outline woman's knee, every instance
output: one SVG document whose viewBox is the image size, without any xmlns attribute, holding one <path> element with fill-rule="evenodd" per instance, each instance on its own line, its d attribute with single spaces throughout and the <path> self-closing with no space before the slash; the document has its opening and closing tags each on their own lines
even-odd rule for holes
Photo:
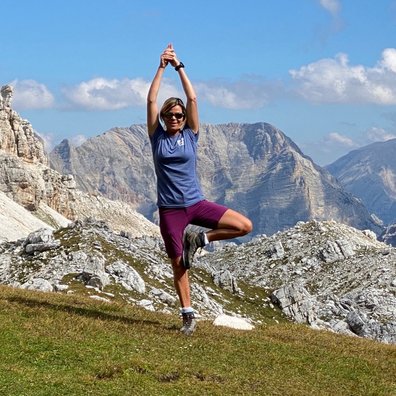
<svg viewBox="0 0 396 396">
<path fill-rule="evenodd" d="M 241 225 L 240 230 L 243 236 L 244 235 L 249 234 L 253 229 L 253 225 L 250 219 L 246 218 L 245 218 Z"/>
<path fill-rule="evenodd" d="M 246 235 L 252 231 L 253 227 L 251 220 L 239 213 L 235 211 L 229 209 L 223 216 L 219 223 L 219 228 L 231 228 L 239 232 L 240 236 Z"/>
<path fill-rule="evenodd" d="M 171 259 L 172 268 L 174 276 L 177 277 L 183 276 L 186 271 L 185 267 L 183 266 L 182 259 L 181 257 L 179 257 Z"/>
</svg>

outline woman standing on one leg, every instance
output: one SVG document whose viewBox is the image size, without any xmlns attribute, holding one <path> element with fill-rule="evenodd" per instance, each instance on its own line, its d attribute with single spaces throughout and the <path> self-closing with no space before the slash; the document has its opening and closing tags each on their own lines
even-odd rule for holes
<svg viewBox="0 0 396 396">
<path fill-rule="evenodd" d="M 174 276 L 174 285 L 180 300 L 183 323 L 181 330 L 184 334 L 189 335 L 195 331 L 196 323 L 193 310 L 191 306 L 188 272 L 194 255 L 197 249 L 212 241 L 228 239 L 245 235 L 252 231 L 252 224 L 250 220 L 241 214 L 224 206 L 205 200 L 200 188 L 196 171 L 196 160 L 197 144 L 199 133 L 199 122 L 196 93 L 185 71 L 183 63 L 179 61 L 171 44 L 169 44 L 160 57 L 160 63 L 150 87 L 147 98 L 147 126 L 153 153 L 153 157 L 157 179 L 157 191 L 161 233 L 164 241 L 167 253 L 171 260 Z M 164 71 L 169 64 L 174 68 L 179 76 L 187 100 L 185 105 L 181 99 L 172 97 L 165 101 L 160 111 L 157 104 L 157 98 Z M 183 240 L 184 230 L 189 223 L 210 229 L 207 233 L 186 232 Z"/>
</svg>

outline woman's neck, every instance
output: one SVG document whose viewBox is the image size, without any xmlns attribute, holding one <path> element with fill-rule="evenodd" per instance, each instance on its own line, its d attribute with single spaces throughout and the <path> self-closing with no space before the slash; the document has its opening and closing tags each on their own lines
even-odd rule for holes
<svg viewBox="0 0 396 396">
<path fill-rule="evenodd" d="M 181 129 L 176 129 L 178 130 L 166 130 L 167 134 L 171 136 L 174 136 L 180 133 L 181 131 Z"/>
</svg>

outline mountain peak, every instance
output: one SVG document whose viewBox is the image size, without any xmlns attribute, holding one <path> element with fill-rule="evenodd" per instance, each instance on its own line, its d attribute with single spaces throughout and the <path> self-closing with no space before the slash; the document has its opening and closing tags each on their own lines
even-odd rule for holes
<svg viewBox="0 0 396 396">
<path fill-rule="evenodd" d="M 16 156 L 28 163 L 40 163 L 46 165 L 48 164 L 47 156 L 45 152 L 43 140 L 34 131 L 30 122 L 24 119 L 15 111 L 11 107 L 13 88 L 9 85 L 5 85 L 1 87 L 0 104 L 0 149 L 11 155 Z"/>
</svg>

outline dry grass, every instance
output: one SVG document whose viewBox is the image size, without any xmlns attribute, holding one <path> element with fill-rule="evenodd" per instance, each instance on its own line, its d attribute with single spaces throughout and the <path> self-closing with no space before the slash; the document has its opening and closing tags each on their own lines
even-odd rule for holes
<svg viewBox="0 0 396 396">
<path fill-rule="evenodd" d="M 129 305 L 101 303 L 84 297 L 23 291 L 2 286 L 0 290 L 0 395 L 8 395 L 167 395 L 396 395 L 396 347 L 356 338 L 340 336 L 329 332 L 316 331 L 290 323 L 264 326 L 249 332 L 214 327 L 208 322 L 200 322 L 198 331 L 190 338 L 179 334 L 179 321 L 178 317 L 149 312 Z"/>
</svg>

